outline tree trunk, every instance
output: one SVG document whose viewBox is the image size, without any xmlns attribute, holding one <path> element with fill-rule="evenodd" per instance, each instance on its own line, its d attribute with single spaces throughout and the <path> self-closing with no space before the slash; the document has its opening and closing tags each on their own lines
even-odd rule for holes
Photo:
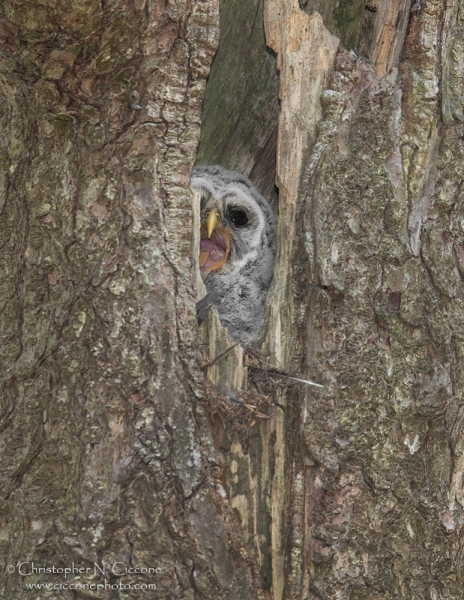
<svg viewBox="0 0 464 600">
<path fill-rule="evenodd" d="M 459 1 L 357 0 L 348 1 L 224 0 L 221 4 L 221 42 L 210 76 L 203 110 L 198 162 L 218 162 L 247 173 L 279 208 L 278 254 L 264 341 L 259 351 L 234 345 L 213 312 L 198 334 L 194 304 L 204 291 L 197 270 L 198 208 L 188 188 L 200 136 L 200 112 L 210 65 L 218 42 L 218 8 L 212 0 L 168 3 L 137 0 L 101 2 L 5 0 L 0 7 L 0 223 L 1 279 L 0 513 L 1 593 L 5 598 L 316 599 L 462 599 L 462 530 L 464 520 L 462 402 L 464 231 L 462 215 L 464 11 Z M 262 383 L 254 390 L 249 375 L 271 365 L 320 382 L 325 388 Z"/>
<path fill-rule="evenodd" d="M 2 334 L 1 453 L 1 552 L 3 560 L 0 589 L 4 598 L 252 598 L 250 570 L 230 549 L 228 518 L 234 520 L 211 484 L 218 459 L 211 442 L 205 411 L 205 384 L 195 359 L 197 328 L 195 309 L 197 252 L 191 249 L 192 206 L 189 182 L 200 131 L 200 110 L 210 64 L 218 41 L 218 16 L 215 2 L 148 2 L 144 0 L 100 2 L 5 2 L 1 5 L 1 269 Z M 31 589 L 35 583 L 52 589 Z"/>
<path fill-rule="evenodd" d="M 318 90 L 322 77 L 329 72 L 332 43 L 316 12 L 307 17 L 297 6 L 269 3 L 265 16 L 269 43 L 279 56 L 281 108 L 277 179 L 280 193 L 281 252 L 273 298 L 277 315 L 291 303 L 285 289 L 290 290 L 294 308 L 282 347 L 291 339 L 282 360 L 326 385 L 322 392 L 308 387 L 290 397 L 294 422 L 287 418 L 286 447 L 291 451 L 286 472 L 293 473 L 289 497 L 284 598 L 383 599 L 462 599 L 463 460 L 462 391 L 464 237 L 462 225 L 463 38 L 464 12 L 460 2 L 427 1 L 413 4 L 396 1 L 367 2 L 351 22 L 340 19 L 341 4 L 326 6 L 327 25 L 348 44 L 362 48 L 367 57 L 340 48 L 322 94 Z M 315 93 L 322 102 L 299 112 L 302 103 Z"/>
</svg>

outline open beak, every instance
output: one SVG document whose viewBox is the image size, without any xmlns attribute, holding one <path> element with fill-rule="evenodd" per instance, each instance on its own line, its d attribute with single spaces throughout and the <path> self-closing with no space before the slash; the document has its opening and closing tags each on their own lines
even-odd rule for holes
<svg viewBox="0 0 464 600">
<path fill-rule="evenodd" d="M 218 226 L 219 220 L 219 212 L 214 209 L 209 212 L 206 221 L 207 232 L 208 238 L 210 238 L 214 231 Z"/>
<path fill-rule="evenodd" d="M 219 270 L 227 262 L 231 249 L 231 234 L 225 227 L 221 226 L 219 210 L 213 209 L 207 213 L 206 219 L 202 224 L 201 230 L 200 251 L 199 261 L 200 267 L 200 271 L 204 279 L 211 273 Z"/>
</svg>

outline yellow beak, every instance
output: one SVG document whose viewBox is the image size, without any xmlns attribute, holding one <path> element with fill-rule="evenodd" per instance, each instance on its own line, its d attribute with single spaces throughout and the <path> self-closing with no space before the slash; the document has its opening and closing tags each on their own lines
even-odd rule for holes
<svg viewBox="0 0 464 600">
<path fill-rule="evenodd" d="M 209 213 L 206 220 L 207 232 L 208 238 L 211 238 L 211 236 L 215 229 L 217 228 L 219 220 L 219 212 L 214 209 L 209 212 Z"/>
</svg>

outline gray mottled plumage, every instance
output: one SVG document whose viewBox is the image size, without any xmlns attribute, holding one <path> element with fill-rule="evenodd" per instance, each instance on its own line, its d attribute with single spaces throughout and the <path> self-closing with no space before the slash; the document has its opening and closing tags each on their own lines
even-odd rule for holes
<svg viewBox="0 0 464 600">
<path fill-rule="evenodd" d="M 222 325 L 227 327 L 233 338 L 248 342 L 257 339 L 264 325 L 265 305 L 273 274 L 275 255 L 276 231 L 276 220 L 270 205 L 247 178 L 238 172 L 227 170 L 220 166 L 195 166 L 192 175 L 192 185 L 201 195 L 201 218 L 203 225 L 209 212 L 214 209 L 220 214 L 220 226 L 230 234 L 230 252 L 225 263 L 220 268 L 206 275 L 205 283 L 209 297 L 215 292 L 216 304 Z M 237 225 L 237 211 L 246 213 L 247 223 Z M 201 237 L 205 238 L 204 229 Z"/>
</svg>

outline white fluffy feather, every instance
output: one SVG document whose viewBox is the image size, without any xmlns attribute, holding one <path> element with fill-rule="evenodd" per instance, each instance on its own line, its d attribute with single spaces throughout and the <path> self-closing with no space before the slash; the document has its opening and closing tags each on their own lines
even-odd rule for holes
<svg viewBox="0 0 464 600">
<path fill-rule="evenodd" d="M 272 281 L 275 256 L 276 228 L 276 219 L 268 202 L 246 177 L 237 172 L 228 170 L 218 165 L 212 166 L 198 166 L 194 168 L 191 181 L 193 187 L 201 194 L 201 220 L 205 219 L 206 213 L 214 208 L 221 214 L 222 224 L 231 234 L 231 252 L 224 266 L 208 275 L 205 282 L 208 292 L 217 292 L 220 299 L 216 304 L 222 325 L 226 326 L 234 339 L 249 342 L 257 339 L 263 328 L 267 295 Z M 246 212 L 248 219 L 247 226 L 237 227 L 227 218 L 228 212 L 232 207 Z"/>
</svg>

